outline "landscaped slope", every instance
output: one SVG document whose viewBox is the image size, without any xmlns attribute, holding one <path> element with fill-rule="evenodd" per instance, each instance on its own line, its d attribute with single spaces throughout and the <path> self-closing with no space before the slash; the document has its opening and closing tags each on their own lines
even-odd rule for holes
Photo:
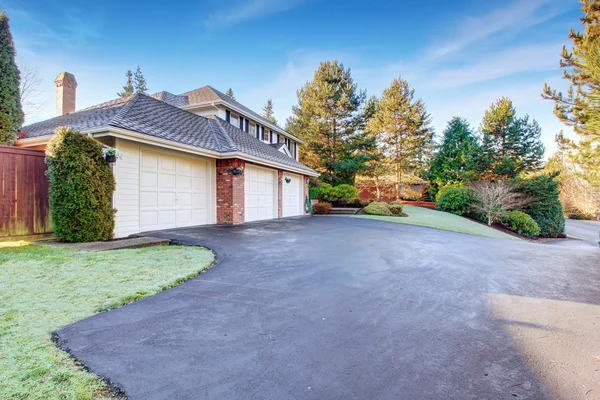
<svg viewBox="0 0 600 400">
<path fill-rule="evenodd" d="M 422 226 L 432 228 L 481 236 L 505 239 L 520 240 L 515 237 L 460 216 L 449 213 L 414 206 L 404 205 L 403 211 L 409 217 L 393 217 L 366 215 L 356 215 L 357 218 L 375 219 L 399 223 Z"/>
<path fill-rule="evenodd" d="M 4 399 L 21 398 L 44 399 L 87 399 L 108 397 L 107 386 L 94 375 L 75 365 L 68 355 L 51 342 L 52 331 L 101 311 L 119 306 L 164 290 L 196 275 L 213 263 L 215 257 L 211 251 L 200 247 L 166 246 L 95 253 L 76 251 L 43 245 L 37 246 L 25 244 L 12 247 L 0 243 L 0 280 L 2 287 L 0 294 L 0 397 Z"/>
</svg>

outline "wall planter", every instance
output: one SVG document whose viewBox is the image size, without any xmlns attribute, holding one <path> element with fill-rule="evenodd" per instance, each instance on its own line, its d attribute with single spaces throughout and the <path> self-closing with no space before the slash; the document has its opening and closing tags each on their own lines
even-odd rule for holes
<svg viewBox="0 0 600 400">
<path fill-rule="evenodd" d="M 104 148 L 102 149 L 103 155 L 107 163 L 111 164 L 116 162 L 118 156 L 117 151 L 116 149 L 112 148 Z"/>
</svg>

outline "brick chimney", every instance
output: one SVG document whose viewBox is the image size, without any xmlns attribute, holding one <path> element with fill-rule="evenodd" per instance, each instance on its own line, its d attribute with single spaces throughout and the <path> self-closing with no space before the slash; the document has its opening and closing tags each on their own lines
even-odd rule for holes
<svg viewBox="0 0 600 400">
<path fill-rule="evenodd" d="M 56 115 L 59 116 L 69 114 L 74 112 L 76 108 L 76 91 L 77 83 L 74 75 L 67 72 L 60 72 L 55 80 L 56 88 Z"/>
</svg>

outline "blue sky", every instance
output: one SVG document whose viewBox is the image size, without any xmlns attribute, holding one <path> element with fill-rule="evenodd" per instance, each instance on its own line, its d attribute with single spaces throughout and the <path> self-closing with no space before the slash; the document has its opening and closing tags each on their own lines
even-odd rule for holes
<svg viewBox="0 0 600 400">
<path fill-rule="evenodd" d="M 562 45 L 567 44 L 569 27 L 579 29 L 580 4 L 575 0 L 519 0 L 496 2 L 479 0 L 417 1 L 220 0 L 163 2 L 143 1 L 61 1 L 0 0 L 0 8 L 5 8 L 10 18 L 18 54 L 17 63 L 37 69 L 42 82 L 35 98 L 43 107 L 27 117 L 27 123 L 54 117 L 54 79 L 61 70 L 74 73 L 78 82 L 78 109 L 112 99 L 124 83 L 125 70 L 141 66 L 152 92 L 163 90 L 179 93 L 209 84 L 223 91 L 231 87 L 239 101 L 259 112 L 268 98 L 273 98 L 277 120 L 283 122 L 296 102 L 296 90 L 311 78 L 320 61 L 337 59 L 352 69 L 356 84 L 377 96 L 397 75 L 405 78 L 427 105 L 438 135 L 453 115 L 464 117 L 477 127 L 486 108 L 497 98 L 508 95 L 514 102 L 519 114 L 529 114 L 542 125 L 544 142 L 550 153 L 554 150 L 553 135 L 564 128 L 552 113 L 553 104 L 539 97 L 545 81 L 564 90 L 567 85 L 558 66 Z"/>
</svg>

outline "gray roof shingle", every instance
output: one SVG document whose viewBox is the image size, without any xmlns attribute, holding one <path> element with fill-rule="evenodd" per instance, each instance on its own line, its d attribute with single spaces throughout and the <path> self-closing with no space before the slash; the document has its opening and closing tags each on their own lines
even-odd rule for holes
<svg viewBox="0 0 600 400">
<path fill-rule="evenodd" d="M 221 153 L 239 152 L 250 156 L 313 173 L 312 169 L 281 152 L 276 148 L 257 139 L 251 135 L 218 118 L 210 119 L 189 112 L 150 96 L 142 94 L 137 94 L 119 99 L 73 113 L 24 127 L 23 130 L 29 138 L 53 133 L 57 127 L 66 126 L 80 130 L 96 127 L 107 126 L 116 127 Z"/>
</svg>

